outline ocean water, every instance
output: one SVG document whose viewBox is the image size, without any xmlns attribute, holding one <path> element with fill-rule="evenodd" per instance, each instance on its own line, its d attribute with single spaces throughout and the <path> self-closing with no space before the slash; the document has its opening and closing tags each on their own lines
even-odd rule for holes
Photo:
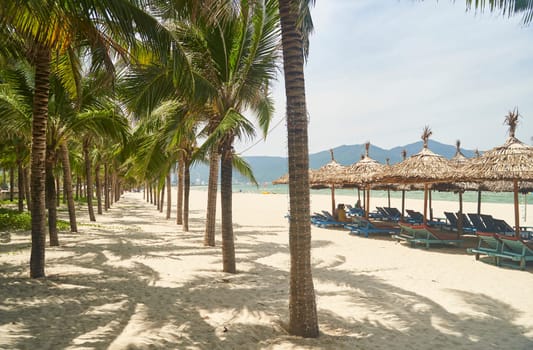
<svg viewBox="0 0 533 350">
<path fill-rule="evenodd" d="M 257 186 L 246 184 L 233 184 L 233 192 L 263 193 L 284 194 L 288 194 L 288 185 L 281 185 L 263 184 Z M 513 193 L 509 192 L 487 192 L 485 191 L 481 193 L 481 201 L 484 203 L 513 203 Z M 432 191 L 432 200 L 439 201 L 458 201 L 458 194 L 451 192 L 446 192 Z M 477 203 L 478 199 L 478 192 L 468 191 L 463 194 L 463 202 L 470 202 Z M 335 192 L 338 195 L 345 195 L 357 197 L 357 189 L 336 189 Z M 406 198 L 417 199 L 423 199 L 423 191 L 406 191 Z M 533 192 L 526 195 L 520 193 L 519 197 L 520 205 L 526 201 L 533 204 Z M 377 191 L 371 190 L 371 198 L 387 198 L 387 191 Z M 325 189 L 315 190 L 311 189 L 311 194 L 319 194 L 330 195 L 330 189 Z M 401 198 L 401 191 L 390 191 L 391 198 Z M 194 186 L 195 189 L 202 189 L 207 190 L 207 186 Z M 364 193 L 361 191 L 361 199 Z"/>
</svg>

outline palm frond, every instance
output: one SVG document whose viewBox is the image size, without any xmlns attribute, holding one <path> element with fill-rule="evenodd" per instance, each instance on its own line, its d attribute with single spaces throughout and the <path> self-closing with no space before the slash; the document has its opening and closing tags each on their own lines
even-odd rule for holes
<svg viewBox="0 0 533 350">
<path fill-rule="evenodd" d="M 251 181 L 254 185 L 258 186 L 258 183 L 253 173 L 253 169 L 249 163 L 247 163 L 245 159 L 235 154 L 234 154 L 232 158 L 232 165 L 233 169 L 240 173 L 242 175 L 247 179 Z"/>
</svg>

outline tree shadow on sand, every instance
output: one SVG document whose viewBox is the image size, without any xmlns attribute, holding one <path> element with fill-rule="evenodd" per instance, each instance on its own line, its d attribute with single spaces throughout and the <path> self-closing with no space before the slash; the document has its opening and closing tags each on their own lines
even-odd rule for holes
<svg viewBox="0 0 533 350">
<path fill-rule="evenodd" d="M 287 228 L 257 228 L 245 226 L 236 229 L 237 267 L 246 266 L 238 274 L 222 274 L 220 247 L 202 247 L 202 232 L 176 233 L 171 230 L 150 234 L 134 228 L 125 234 L 105 230 L 77 244 L 60 247 L 67 254 L 48 260 L 49 265 L 71 265 L 72 269 L 61 275 L 49 275 L 46 279 L 32 280 L 22 276 L 27 267 L 2 264 L 0 282 L 0 348 L 35 349 L 267 349 L 279 347 L 317 349 L 425 349 L 429 348 L 456 349 L 502 349 L 513 343 L 514 349 L 530 349 L 533 340 L 525 335 L 533 331 L 516 324 L 521 312 L 494 298 L 458 290 L 445 291 L 470 307 L 473 313 L 461 314 L 450 312 L 430 298 L 398 287 L 358 270 L 342 270 L 346 257 L 340 255 L 316 263 L 313 272 L 317 284 L 331 286 L 316 290 L 321 334 L 318 339 L 305 339 L 289 336 L 284 327 L 288 314 L 289 244 L 269 242 L 261 238 L 281 232 Z M 197 270 L 195 276 L 180 276 L 180 268 L 187 269 L 193 259 L 212 259 L 215 269 Z M 134 207 L 139 221 L 154 221 L 153 215 L 142 213 L 146 208 Z M 158 259 L 164 259 L 171 271 L 150 265 Z M 339 306 L 329 307 L 331 302 L 342 303 L 342 314 L 331 311 Z M 315 248 L 333 244 L 325 240 L 312 242 Z M 287 259 L 280 262 L 279 253 Z"/>
</svg>

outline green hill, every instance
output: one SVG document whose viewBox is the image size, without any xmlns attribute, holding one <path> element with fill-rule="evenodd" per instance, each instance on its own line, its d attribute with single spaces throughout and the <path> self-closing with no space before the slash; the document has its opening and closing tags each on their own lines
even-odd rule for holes
<svg viewBox="0 0 533 350">
<path fill-rule="evenodd" d="M 287 172 L 287 158 L 283 157 L 255 156 L 245 157 L 246 161 L 250 164 L 259 183 L 271 182 Z M 387 150 L 374 145 L 370 145 L 369 156 L 384 164 L 389 157 L 391 165 L 401 161 L 401 153 L 405 148 L 408 157 L 419 152 L 422 148 L 422 140 L 408 145 L 395 147 Z M 341 164 L 345 165 L 349 165 L 359 160 L 365 151 L 364 143 L 354 145 L 345 145 L 339 146 L 333 149 L 335 160 Z M 191 170 L 191 182 L 194 184 L 206 184 L 208 179 L 208 166 L 203 164 L 194 166 Z M 429 140 L 429 148 L 435 153 L 440 154 L 447 158 L 452 158 L 457 148 L 453 145 L 448 145 L 435 141 Z M 310 168 L 318 168 L 329 162 L 331 158 L 329 149 L 309 155 Z M 247 183 L 248 181 L 240 175 L 235 172 L 234 177 L 234 183 Z M 474 156 L 474 151 L 470 150 L 460 149 L 466 157 L 470 157 Z"/>
</svg>

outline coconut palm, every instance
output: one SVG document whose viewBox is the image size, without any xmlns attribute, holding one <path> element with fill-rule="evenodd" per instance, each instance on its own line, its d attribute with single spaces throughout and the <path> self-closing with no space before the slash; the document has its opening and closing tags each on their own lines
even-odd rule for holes
<svg viewBox="0 0 533 350">
<path fill-rule="evenodd" d="M 89 44 L 98 58 L 96 60 L 111 70 L 113 61 L 110 56 L 111 50 L 125 56 L 128 48 L 138 47 L 139 37 L 149 43 L 165 56 L 170 42 L 170 37 L 154 18 L 150 16 L 133 0 L 122 0 L 114 1 L 111 7 L 109 2 L 100 0 L 84 1 L 39 1 L 11 0 L 0 8 L 0 24 L 4 54 L 20 55 L 26 52 L 35 69 L 35 84 L 33 106 L 31 168 L 32 236 L 32 246 L 30 262 L 30 276 L 34 278 L 44 277 L 45 218 L 44 193 L 44 161 L 46 153 L 46 128 L 48 113 L 49 79 L 52 54 L 61 54 L 76 46 Z"/>
<path fill-rule="evenodd" d="M 258 125 L 266 136 L 273 109 L 268 90 L 269 82 L 275 78 L 279 41 L 279 29 L 276 3 L 270 0 L 265 1 L 243 2 L 238 12 L 231 16 L 222 17 L 215 27 L 208 22 L 191 24 L 184 42 L 184 47 L 191 55 L 191 61 L 200 80 L 207 83 L 205 90 L 209 97 L 208 102 L 214 112 L 205 130 L 210 135 L 202 147 L 210 151 L 213 156 L 220 155 L 221 179 L 222 235 L 223 271 L 232 273 L 236 272 L 232 215 L 232 174 L 234 153 L 233 145 L 235 138 L 252 137 L 255 133 L 252 123 L 242 114 L 247 110 L 257 117 Z"/>
<path fill-rule="evenodd" d="M 289 321 L 289 332 L 294 335 L 306 337 L 317 337 L 319 333 L 316 305 L 312 276 L 310 252 L 311 246 L 309 181 L 309 166 L 308 151 L 307 114 L 305 94 L 304 63 L 305 42 L 311 26 L 307 19 L 311 0 L 279 0 L 279 11 L 281 26 L 287 112 L 286 112 L 288 139 L 290 214 L 289 241 L 291 259 L 290 276 Z"/>
<path fill-rule="evenodd" d="M 529 0 L 466 0 L 467 8 L 470 9 L 478 9 L 483 11 L 487 8 L 492 12 L 497 11 L 506 16 L 518 15 L 522 15 L 522 22 L 526 24 L 530 23 L 533 19 L 533 1 Z"/>
<path fill-rule="evenodd" d="M 31 129 L 31 74 L 28 74 L 28 65 L 23 62 L 13 64 L 6 64 L 0 72 L 0 133 L 5 144 L 11 152 L 4 151 L 3 166 L 12 169 L 16 166 L 18 169 L 18 187 L 19 191 L 18 200 L 18 209 L 21 213 L 24 209 L 23 201 L 25 196 L 24 186 L 25 182 L 25 170 L 27 166 L 29 158 L 29 149 L 28 145 L 30 141 Z M 13 200 L 13 184 L 14 180 L 13 171 L 10 169 L 10 177 L 11 187 L 10 199 Z"/>
</svg>

